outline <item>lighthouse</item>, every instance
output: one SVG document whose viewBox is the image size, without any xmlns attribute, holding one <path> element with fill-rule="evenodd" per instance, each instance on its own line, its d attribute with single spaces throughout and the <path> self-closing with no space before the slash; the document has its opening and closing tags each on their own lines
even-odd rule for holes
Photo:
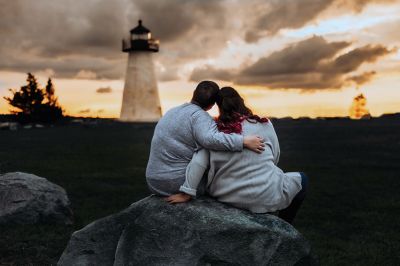
<svg viewBox="0 0 400 266">
<path fill-rule="evenodd" d="M 153 60 L 152 59 L 153 54 L 159 51 L 159 41 L 151 38 L 151 31 L 142 25 L 142 21 L 140 19 L 137 26 L 130 31 L 130 38 L 122 40 L 122 51 L 128 53 L 128 57 L 122 103 L 120 116 L 120 120 L 124 121 L 139 122 L 151 122 L 158 121 L 161 116 L 161 109 Z"/>
</svg>

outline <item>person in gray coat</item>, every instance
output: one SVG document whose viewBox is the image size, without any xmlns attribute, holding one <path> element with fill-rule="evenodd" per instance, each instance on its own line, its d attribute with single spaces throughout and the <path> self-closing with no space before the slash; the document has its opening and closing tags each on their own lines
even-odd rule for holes
<svg viewBox="0 0 400 266">
<path fill-rule="evenodd" d="M 263 139 L 255 135 L 248 136 L 244 137 L 239 134 L 227 134 L 219 131 L 214 120 L 206 111 L 212 108 L 216 101 L 219 93 L 219 87 L 215 82 L 209 81 L 202 81 L 197 86 L 193 94 L 191 102 L 183 104 L 168 111 L 157 123 L 151 143 L 150 154 L 146 170 L 146 181 L 151 192 L 160 196 L 169 196 L 178 193 L 181 186 L 185 181 L 185 175 L 187 166 L 191 160 L 195 152 L 203 148 L 214 150 L 240 152 L 245 148 L 257 153 L 261 153 L 264 149 Z M 186 194 L 182 193 L 183 198 Z"/>
<path fill-rule="evenodd" d="M 244 101 L 236 91 L 230 87 L 220 89 L 220 96 L 217 102 L 220 114 L 217 120 L 218 129 L 222 132 L 231 134 L 236 133 L 244 136 L 253 135 L 259 135 L 265 140 L 266 148 L 262 155 L 246 151 L 240 153 L 202 149 L 196 152 L 186 170 L 186 180 L 179 190 L 187 195 L 185 197 L 180 194 L 171 196 L 166 200 L 172 203 L 184 202 L 197 195 L 197 189 L 204 174 L 208 170 L 206 177 L 206 193 L 220 201 L 256 213 L 263 213 L 279 211 L 279 217 L 292 224 L 301 204 L 304 199 L 308 183 L 308 177 L 302 172 L 284 172 L 277 166 L 280 154 L 280 149 L 277 136 L 271 121 L 253 114 L 251 110 L 245 106 Z"/>
</svg>

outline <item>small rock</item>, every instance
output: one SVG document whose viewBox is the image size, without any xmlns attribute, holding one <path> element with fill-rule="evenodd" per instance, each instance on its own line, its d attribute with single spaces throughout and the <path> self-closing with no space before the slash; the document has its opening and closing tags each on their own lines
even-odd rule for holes
<svg viewBox="0 0 400 266">
<path fill-rule="evenodd" d="M 9 130 L 14 131 L 18 129 L 19 125 L 19 123 L 13 122 L 4 122 L 0 123 L 0 129 L 3 130 Z"/>
<path fill-rule="evenodd" d="M 70 121 L 72 122 L 70 123 L 74 123 L 83 124 L 84 123 L 83 119 L 74 119 Z"/>
<path fill-rule="evenodd" d="M 30 224 L 43 223 L 72 224 L 73 220 L 73 215 L 70 206 L 70 202 L 64 189 L 56 184 L 50 182 L 46 179 L 35 175 L 19 172 L 13 172 L 0 175 L 0 224 Z"/>
<path fill-rule="evenodd" d="M 318 265 L 311 252 L 309 243 L 294 227 L 275 216 L 267 214 L 255 214 L 220 203 L 210 198 L 205 197 L 181 204 L 170 205 L 157 196 L 151 196 L 133 204 L 128 208 L 118 213 L 96 221 L 73 234 L 67 247 L 58 262 L 58 266 L 82 265 L 202 265 Z"/>
<path fill-rule="evenodd" d="M 9 129 L 12 131 L 16 131 L 18 129 L 19 125 L 19 123 L 14 122 L 10 122 Z"/>
</svg>

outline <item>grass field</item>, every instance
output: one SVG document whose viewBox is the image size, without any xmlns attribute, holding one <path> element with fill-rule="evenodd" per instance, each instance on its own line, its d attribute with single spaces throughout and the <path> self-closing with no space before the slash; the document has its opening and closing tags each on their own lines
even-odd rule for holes
<svg viewBox="0 0 400 266">
<path fill-rule="evenodd" d="M 281 158 L 280 167 L 286 171 L 305 171 L 310 178 L 310 190 L 296 221 L 295 227 L 309 240 L 322 265 L 400 265 L 400 119 L 377 119 L 358 121 L 340 120 L 279 120 L 274 123 L 281 145 Z M 44 225 L 26 226 L 0 226 L 0 265 L 55 265 L 68 241 L 71 233 L 94 220 L 119 211 L 149 194 L 145 184 L 144 174 L 154 125 L 140 125 L 103 122 L 92 126 L 73 125 L 14 131 L 0 131 L 0 172 L 23 171 L 45 177 L 67 189 L 75 215 L 75 224 L 69 227 Z"/>
</svg>

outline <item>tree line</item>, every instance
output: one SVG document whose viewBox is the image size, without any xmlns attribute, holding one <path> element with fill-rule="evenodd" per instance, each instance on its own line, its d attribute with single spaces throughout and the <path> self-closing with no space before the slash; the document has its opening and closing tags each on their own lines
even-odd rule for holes
<svg viewBox="0 0 400 266">
<path fill-rule="evenodd" d="M 58 99 L 55 94 L 55 88 L 51 78 L 49 78 L 45 87 L 46 88 L 41 88 L 35 77 L 32 73 L 27 73 L 27 85 L 21 86 L 19 90 L 10 89 L 12 96 L 3 98 L 14 108 L 11 112 L 15 115 L 18 122 L 25 123 L 32 123 L 36 122 L 45 123 L 54 123 L 64 118 L 64 111 L 61 105 L 59 104 Z"/>
</svg>

